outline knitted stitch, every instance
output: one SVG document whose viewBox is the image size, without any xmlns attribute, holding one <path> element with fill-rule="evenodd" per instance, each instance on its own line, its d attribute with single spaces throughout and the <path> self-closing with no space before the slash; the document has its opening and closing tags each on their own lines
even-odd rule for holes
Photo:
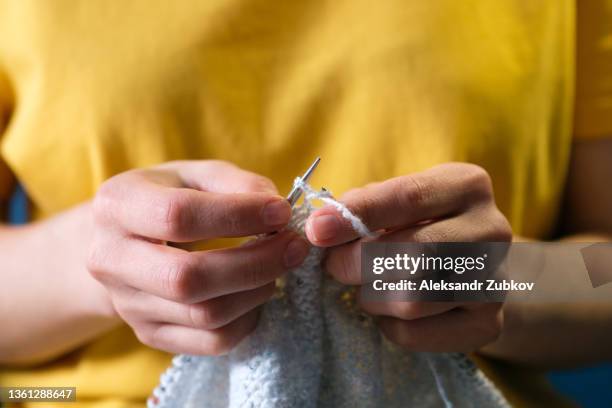
<svg viewBox="0 0 612 408">
<path fill-rule="evenodd" d="M 164 373 L 148 404 L 149 408 L 197 407 L 265 408 L 280 407 L 292 408 L 325 407 L 351 408 L 360 407 L 508 407 L 503 397 L 466 356 L 456 353 L 412 353 L 397 347 L 381 336 L 370 317 L 361 313 L 353 300 L 352 291 L 325 276 L 320 266 L 324 250 L 313 246 L 303 264 L 288 273 L 278 293 L 263 308 L 258 326 L 255 331 L 227 355 L 218 357 L 181 355 L 174 358 L 172 366 Z M 314 209 L 311 201 L 318 199 L 337 208 L 361 236 L 374 236 L 364 224 L 342 204 L 333 199 L 328 191 L 315 191 L 298 177 L 294 184 L 304 191 L 304 203 L 295 209 L 288 228 L 302 234 L 307 217 Z"/>
</svg>

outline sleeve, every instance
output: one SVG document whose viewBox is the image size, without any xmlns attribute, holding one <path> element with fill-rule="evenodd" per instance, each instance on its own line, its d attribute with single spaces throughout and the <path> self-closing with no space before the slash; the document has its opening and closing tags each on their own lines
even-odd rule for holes
<svg viewBox="0 0 612 408">
<path fill-rule="evenodd" d="M 578 138 L 591 138 L 612 137 L 612 0 L 576 0 L 576 75 L 574 125 L 574 135 Z"/>
</svg>

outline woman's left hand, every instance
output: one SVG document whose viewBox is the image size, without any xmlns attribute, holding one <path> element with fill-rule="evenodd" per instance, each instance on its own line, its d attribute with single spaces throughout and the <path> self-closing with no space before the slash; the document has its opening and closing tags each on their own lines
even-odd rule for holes
<svg viewBox="0 0 612 408">
<path fill-rule="evenodd" d="M 512 233 L 509 223 L 496 206 L 490 178 L 485 170 L 475 165 L 463 163 L 449 163 L 436 166 L 426 171 L 398 177 L 347 192 L 340 200 L 373 231 L 382 232 L 376 240 L 384 242 L 440 242 L 511 241 Z M 501 303 L 405 302 L 359 302 L 365 312 L 379 317 L 380 330 L 392 341 L 413 351 L 473 351 L 495 340 L 500 334 L 503 319 Z M 326 270 L 339 282 L 349 285 L 361 285 L 360 256 L 360 239 L 350 224 L 333 207 L 327 206 L 314 212 L 307 221 L 306 232 L 308 238 L 315 246 L 330 247 L 325 263 Z"/>
</svg>

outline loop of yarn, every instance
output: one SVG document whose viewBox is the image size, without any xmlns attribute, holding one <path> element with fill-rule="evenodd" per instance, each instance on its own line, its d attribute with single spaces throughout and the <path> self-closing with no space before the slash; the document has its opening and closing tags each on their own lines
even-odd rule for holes
<svg viewBox="0 0 612 408">
<path fill-rule="evenodd" d="M 300 188 L 304 193 L 307 204 L 312 200 L 317 199 L 336 208 L 341 213 L 342 217 L 350 222 L 354 230 L 362 237 L 374 237 L 377 235 L 370 231 L 367 226 L 342 203 L 332 198 L 332 193 L 328 190 L 324 190 L 316 191 L 301 178 L 297 177 L 294 181 L 294 187 Z"/>
</svg>

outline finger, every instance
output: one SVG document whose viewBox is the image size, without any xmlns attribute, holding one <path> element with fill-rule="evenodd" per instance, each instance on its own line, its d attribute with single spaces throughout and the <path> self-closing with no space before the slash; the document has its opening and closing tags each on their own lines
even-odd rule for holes
<svg viewBox="0 0 612 408">
<path fill-rule="evenodd" d="M 270 283 L 259 288 L 215 298 L 195 304 L 183 304 L 171 301 L 140 291 L 132 290 L 119 298 L 116 306 L 124 319 L 128 321 L 132 320 L 147 321 L 166 324 L 173 324 L 207 330 L 217 329 L 226 325 L 266 302 L 275 292 L 275 283 Z"/>
<path fill-rule="evenodd" d="M 235 347 L 250 333 L 255 329 L 258 319 L 258 309 L 255 309 L 227 325 L 213 330 L 205 330 L 170 324 L 149 324 L 137 328 L 136 333 L 141 342 L 154 348 L 177 354 L 204 355 L 220 355 L 225 354 Z"/>
<path fill-rule="evenodd" d="M 90 255 L 88 267 L 96 279 L 117 286 L 126 285 L 166 299 L 182 303 L 196 303 L 224 295 L 253 289 L 269 284 L 288 270 L 300 264 L 309 252 L 309 244 L 296 233 L 286 231 L 275 235 L 260 239 L 250 245 L 246 246 L 208 251 L 188 252 L 175 248 L 151 243 L 135 239 L 115 241 L 105 239 L 95 246 L 96 250 Z"/>
<path fill-rule="evenodd" d="M 178 174 L 181 181 L 181 185 L 175 185 L 175 187 L 187 187 L 200 190 L 221 193 L 244 193 L 263 192 L 277 195 L 278 191 L 273 182 L 268 178 L 258 174 L 242 169 L 230 162 L 219 160 L 199 160 L 197 161 L 174 161 L 160 165 L 155 168 L 173 173 Z"/>
<path fill-rule="evenodd" d="M 361 240 L 336 247 L 328 249 L 324 262 L 324 268 L 326 272 L 339 282 L 348 285 L 360 285 L 366 283 L 361 268 Z"/>
<path fill-rule="evenodd" d="M 436 315 L 449 311 L 459 306 L 457 303 L 449 302 L 419 302 L 399 301 L 377 302 L 366 302 L 359 298 L 359 303 L 362 309 L 367 313 L 376 316 L 383 316 L 394 317 L 403 320 L 413 320 Z"/>
<path fill-rule="evenodd" d="M 502 323 L 501 305 L 497 303 L 482 304 L 477 307 L 453 309 L 445 313 L 414 320 L 403 320 L 391 317 L 382 317 L 379 321 L 379 326 L 384 335 L 393 342 L 412 351 L 443 352 L 469 352 L 474 351 L 485 345 L 494 341 L 500 334 Z"/>
<path fill-rule="evenodd" d="M 492 192 L 490 179 L 486 172 L 478 166 L 461 163 L 452 163 L 434 167 L 424 172 L 394 178 L 383 182 L 372 184 L 360 189 L 353 190 L 344 195 L 341 200 L 353 214 L 360 218 L 371 231 L 394 229 L 413 225 L 422 222 L 446 217 L 463 212 L 466 208 L 478 205 L 491 200 Z M 349 221 L 342 217 L 334 207 L 326 206 L 312 213 L 306 222 L 306 235 L 313 244 L 320 246 L 335 246 L 358 238 Z"/>
<path fill-rule="evenodd" d="M 119 225 L 121 230 L 131 234 L 163 241 L 180 242 L 188 242 L 212 238 L 246 236 L 275 231 L 286 225 L 291 215 L 290 204 L 282 197 L 268 193 L 220 193 L 196 190 L 188 188 L 167 187 L 138 174 L 125 176 L 121 182 L 107 184 L 99 191 L 94 202 L 94 213 L 101 216 L 98 221 L 104 225 L 113 224 Z"/>
<path fill-rule="evenodd" d="M 512 229 L 506 218 L 495 206 L 491 205 L 477 208 L 455 217 L 440 220 L 390 232 L 381 239 L 386 242 L 416 242 L 427 243 L 450 242 L 510 242 L 512 238 Z"/>
<path fill-rule="evenodd" d="M 379 236 L 374 242 L 420 242 L 425 243 L 448 242 L 510 242 L 512 238 L 512 230 L 507 220 L 495 206 L 489 206 L 464 213 L 456 217 L 440 220 L 390 232 Z M 361 271 L 361 246 L 363 241 L 360 240 L 337 246 L 328 250 L 325 262 L 325 268 L 327 272 L 340 282 L 349 285 L 357 285 L 365 283 Z M 371 281 L 376 278 L 372 274 Z"/>
</svg>

